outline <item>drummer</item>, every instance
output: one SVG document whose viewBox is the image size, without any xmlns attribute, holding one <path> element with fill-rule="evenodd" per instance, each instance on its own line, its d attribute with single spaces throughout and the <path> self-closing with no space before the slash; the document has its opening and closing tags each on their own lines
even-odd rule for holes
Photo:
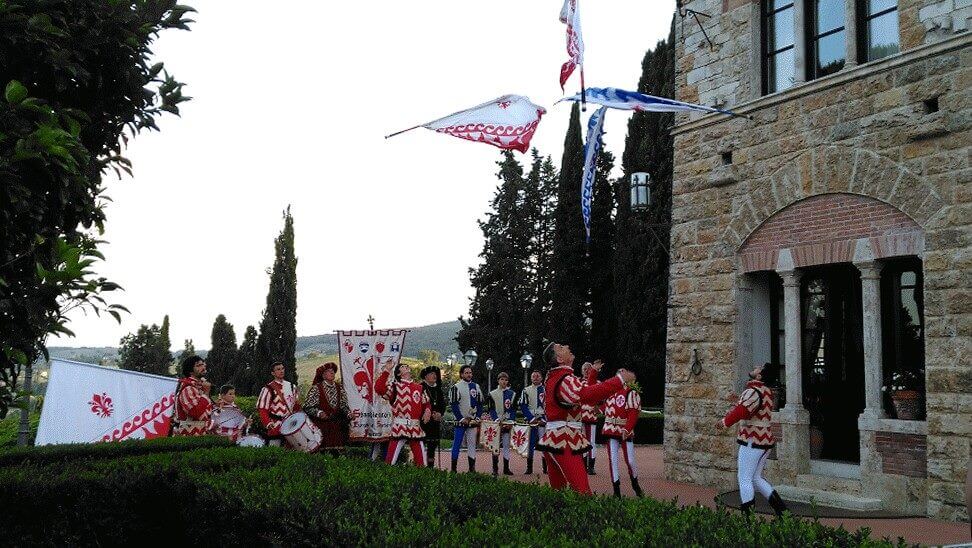
<svg viewBox="0 0 972 548">
<path fill-rule="evenodd" d="M 466 445 L 468 468 L 470 472 L 475 472 L 476 451 L 479 429 L 479 418 L 482 414 L 482 395 L 479 387 L 472 379 L 473 375 L 472 368 L 468 365 L 463 365 L 460 369 L 460 380 L 450 389 L 450 406 L 457 423 L 454 429 L 454 433 L 451 457 L 451 472 L 456 473 L 459 454 L 464 440 Z"/>
<path fill-rule="evenodd" d="M 504 462 L 503 475 L 514 475 L 510 469 L 510 460 L 511 456 L 510 441 L 512 424 L 515 418 L 516 410 L 515 404 L 516 394 L 509 386 L 509 375 L 505 372 L 500 372 L 498 376 L 498 387 L 489 393 L 487 401 L 488 414 L 484 414 L 484 419 L 488 418 L 503 423 L 501 427 L 501 444 Z M 492 455 L 493 477 L 498 477 L 498 455 Z"/>
<path fill-rule="evenodd" d="M 224 384 L 219 391 L 219 396 L 210 421 L 210 430 L 213 434 L 226 437 L 236 442 L 250 425 L 253 420 L 246 418 L 235 402 L 236 396 L 235 387 L 230 384 Z"/>
<path fill-rule="evenodd" d="M 322 433 L 321 449 L 343 447 L 345 443 L 345 429 L 349 412 L 349 408 L 345 394 L 340 382 L 335 380 L 337 365 L 331 361 L 318 367 L 311 387 L 308 391 L 303 409 Z"/>
<path fill-rule="evenodd" d="M 524 417 L 531 425 L 526 474 L 533 474 L 533 464 L 536 445 L 545 432 L 544 395 L 543 375 L 538 371 L 532 371 L 531 376 L 531 384 L 524 388 L 520 401 L 521 410 Z M 541 459 L 543 473 L 546 474 L 546 460 Z"/>
<path fill-rule="evenodd" d="M 301 409 L 298 393 L 294 384 L 284 379 L 285 373 L 284 363 L 277 361 L 272 364 L 270 368 L 273 379 L 262 388 L 259 394 L 256 407 L 260 415 L 261 422 L 266 429 L 270 445 L 281 446 L 283 441 L 280 429 L 285 418 Z"/>
</svg>

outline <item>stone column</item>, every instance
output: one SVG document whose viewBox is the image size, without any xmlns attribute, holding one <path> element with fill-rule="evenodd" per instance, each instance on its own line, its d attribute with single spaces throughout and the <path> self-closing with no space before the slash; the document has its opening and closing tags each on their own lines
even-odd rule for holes
<svg viewBox="0 0 972 548">
<path fill-rule="evenodd" d="M 777 271 L 783 278 L 784 294 L 785 338 L 786 404 L 775 416 L 781 426 L 783 438 L 777 446 L 781 481 L 795 485 L 797 475 L 808 473 L 810 466 L 810 457 L 809 412 L 803 407 L 802 398 L 802 329 L 800 271 L 793 269 Z"/>
<path fill-rule="evenodd" d="M 858 2 L 855 0 L 848 0 L 845 4 L 845 34 L 846 54 L 845 69 L 852 68 L 858 64 L 857 29 L 857 12 Z"/>
<path fill-rule="evenodd" d="M 799 84 L 806 81 L 807 52 L 805 31 L 806 19 L 806 0 L 794 0 L 794 49 L 795 75 L 795 83 Z"/>
<path fill-rule="evenodd" d="M 881 263 L 874 261 L 854 263 L 861 273 L 862 293 L 863 328 L 864 375 L 865 385 L 865 408 L 861 416 L 878 419 L 884 417 L 882 401 L 883 370 L 882 355 L 882 334 L 880 281 Z"/>
</svg>

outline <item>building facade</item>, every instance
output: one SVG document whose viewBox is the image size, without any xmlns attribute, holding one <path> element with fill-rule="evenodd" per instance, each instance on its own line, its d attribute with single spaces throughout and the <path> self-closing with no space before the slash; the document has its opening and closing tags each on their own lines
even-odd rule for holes
<svg viewBox="0 0 972 548">
<path fill-rule="evenodd" d="M 968 520 L 964 489 L 972 436 L 972 109 L 972 3 L 968 0 L 691 0 L 681 5 L 702 15 L 676 17 L 676 99 L 731 109 L 752 119 L 689 115 L 677 119 L 675 135 L 665 418 L 665 466 L 669 479 L 735 488 L 735 437 L 714 428 L 753 365 L 772 361 L 785 365 L 773 424 L 779 440 L 767 473 L 785 497 L 857 509 L 881 509 L 951 520 Z"/>
</svg>

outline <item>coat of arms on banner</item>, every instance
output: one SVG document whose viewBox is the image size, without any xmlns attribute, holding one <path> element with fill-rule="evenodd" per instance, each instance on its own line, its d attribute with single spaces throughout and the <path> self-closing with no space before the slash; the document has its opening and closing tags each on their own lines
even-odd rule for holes
<svg viewBox="0 0 972 548">
<path fill-rule="evenodd" d="M 479 431 L 480 443 L 486 451 L 490 451 L 494 454 L 498 454 L 500 450 L 500 442 L 501 436 L 499 423 L 494 421 L 483 421 L 480 426 Z"/>
<path fill-rule="evenodd" d="M 512 427 L 511 436 L 511 447 L 519 454 L 524 457 L 528 457 L 529 449 L 530 426 L 526 425 L 517 425 Z"/>
<path fill-rule="evenodd" d="M 380 375 L 385 362 L 390 359 L 397 366 L 400 360 L 407 330 L 366 330 L 364 331 L 340 331 L 336 333 L 340 349 L 339 358 L 341 375 L 350 411 L 353 417 L 349 426 L 349 436 L 352 441 L 382 441 L 388 438 L 391 428 L 391 407 L 387 401 L 376 394 L 375 383 Z"/>
</svg>

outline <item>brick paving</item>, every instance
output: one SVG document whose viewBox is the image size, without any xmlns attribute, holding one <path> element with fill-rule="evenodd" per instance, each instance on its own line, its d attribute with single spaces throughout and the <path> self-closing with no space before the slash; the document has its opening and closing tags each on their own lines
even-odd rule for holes
<svg viewBox="0 0 972 548">
<path fill-rule="evenodd" d="M 969 524 L 947 522 L 924 518 L 879 519 L 823 518 L 820 522 L 832 526 L 840 526 L 853 531 L 865 526 L 871 529 L 873 538 L 889 537 L 893 539 L 902 536 L 908 542 L 934 545 L 966 543 L 972 542 Z M 661 446 L 636 446 L 635 452 L 640 476 L 639 481 L 646 495 L 665 500 L 676 498 L 681 505 L 703 505 L 715 509 L 714 497 L 719 493 L 718 489 L 664 480 L 663 453 Z M 612 494 L 612 489 L 606 453 L 601 445 L 596 463 L 596 475 L 589 477 L 592 489 L 598 494 Z M 510 464 L 515 476 L 506 476 L 515 481 L 546 484 L 546 478 L 540 474 L 539 461 L 535 466 L 535 474 L 528 476 L 524 473 L 526 464 L 524 459 L 515 454 Z M 477 471 L 491 474 L 491 460 L 486 453 L 478 451 Z M 635 496 L 626 475 L 627 471 L 622 463 L 622 495 L 630 497 Z M 439 467 L 448 471 L 450 464 L 450 455 L 446 449 L 439 453 Z M 459 469 L 462 473 L 466 470 L 465 452 L 460 454 Z"/>
</svg>

